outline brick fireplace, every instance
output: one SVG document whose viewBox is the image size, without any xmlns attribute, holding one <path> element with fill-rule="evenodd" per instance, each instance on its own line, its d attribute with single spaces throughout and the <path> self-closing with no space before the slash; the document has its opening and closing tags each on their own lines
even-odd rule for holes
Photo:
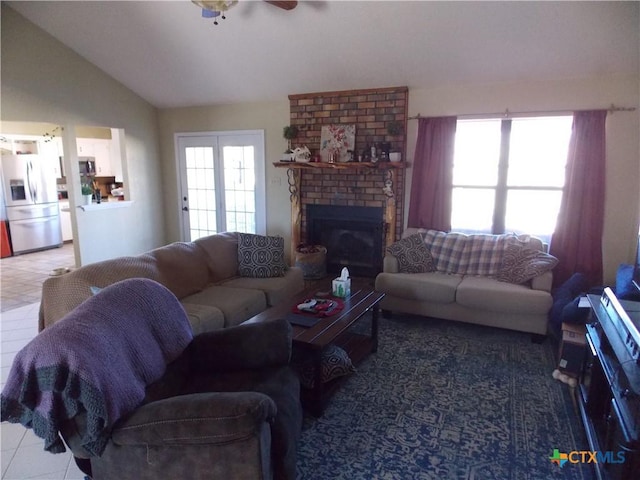
<svg viewBox="0 0 640 480">
<path fill-rule="evenodd" d="M 299 135 L 292 143 L 296 146 L 307 145 L 314 154 L 320 150 L 321 126 L 335 124 L 355 124 L 355 156 L 371 144 L 389 142 L 393 150 L 401 152 L 404 161 L 406 157 L 406 132 L 408 91 L 407 87 L 392 87 L 388 88 L 290 95 L 290 124 L 298 127 Z M 374 168 L 362 168 L 355 164 L 343 164 L 335 168 L 310 168 L 296 169 L 295 179 L 299 218 L 292 211 L 292 224 L 298 223 L 299 236 L 292 234 L 292 240 L 310 243 L 314 241 L 309 234 L 307 213 L 309 205 L 357 207 L 373 208 L 379 216 L 378 224 L 382 226 L 378 233 L 380 241 L 375 243 L 382 253 L 383 248 L 397 239 L 402 229 L 405 176 L 404 168 L 388 168 L 391 164 L 380 163 Z M 403 131 L 397 135 L 389 135 L 387 128 L 391 122 L 400 122 Z"/>
</svg>

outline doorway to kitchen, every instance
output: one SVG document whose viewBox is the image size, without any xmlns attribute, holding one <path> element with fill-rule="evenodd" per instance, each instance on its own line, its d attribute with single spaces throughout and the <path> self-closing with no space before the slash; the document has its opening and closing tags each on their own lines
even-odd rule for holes
<svg viewBox="0 0 640 480">
<path fill-rule="evenodd" d="M 180 196 L 180 208 L 182 212 L 181 234 L 183 241 L 192 241 L 198 238 L 224 231 L 235 231 L 260 234 L 266 233 L 265 164 L 264 131 L 235 131 L 229 132 L 186 133 L 176 134 L 177 155 L 179 166 Z"/>
</svg>

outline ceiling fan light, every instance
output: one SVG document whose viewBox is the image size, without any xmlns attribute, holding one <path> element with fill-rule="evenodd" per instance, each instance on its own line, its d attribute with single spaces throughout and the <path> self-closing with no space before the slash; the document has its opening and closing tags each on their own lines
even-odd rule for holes
<svg viewBox="0 0 640 480">
<path fill-rule="evenodd" d="M 238 3 L 238 0 L 192 0 L 192 2 L 200 7 L 204 10 L 208 10 L 214 12 L 222 12 L 226 11 Z"/>
<path fill-rule="evenodd" d="M 221 14 L 220 13 L 219 11 L 214 11 L 202 8 L 202 17 L 205 18 L 212 18 L 216 17 Z"/>
</svg>

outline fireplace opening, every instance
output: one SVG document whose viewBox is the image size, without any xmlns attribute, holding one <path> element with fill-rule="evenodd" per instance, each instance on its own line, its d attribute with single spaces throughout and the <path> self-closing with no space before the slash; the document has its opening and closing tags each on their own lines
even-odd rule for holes
<svg viewBox="0 0 640 480">
<path fill-rule="evenodd" d="M 382 269 L 382 250 L 384 231 L 384 224 L 382 220 L 383 208 L 325 205 L 307 205 L 306 209 L 307 219 L 307 243 L 323 245 L 327 250 L 327 272 L 338 273 L 346 266 L 352 276 L 375 277 Z"/>
</svg>

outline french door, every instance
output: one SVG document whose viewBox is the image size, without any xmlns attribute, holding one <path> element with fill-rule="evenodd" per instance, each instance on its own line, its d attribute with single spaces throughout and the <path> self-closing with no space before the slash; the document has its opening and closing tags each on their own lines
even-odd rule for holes
<svg viewBox="0 0 640 480">
<path fill-rule="evenodd" d="M 240 131 L 236 132 L 176 133 L 177 156 L 179 161 L 180 205 L 182 215 L 181 232 L 183 240 L 192 241 L 201 237 L 225 231 L 237 231 L 247 233 L 266 234 L 265 191 L 265 172 L 264 131 Z"/>
</svg>

